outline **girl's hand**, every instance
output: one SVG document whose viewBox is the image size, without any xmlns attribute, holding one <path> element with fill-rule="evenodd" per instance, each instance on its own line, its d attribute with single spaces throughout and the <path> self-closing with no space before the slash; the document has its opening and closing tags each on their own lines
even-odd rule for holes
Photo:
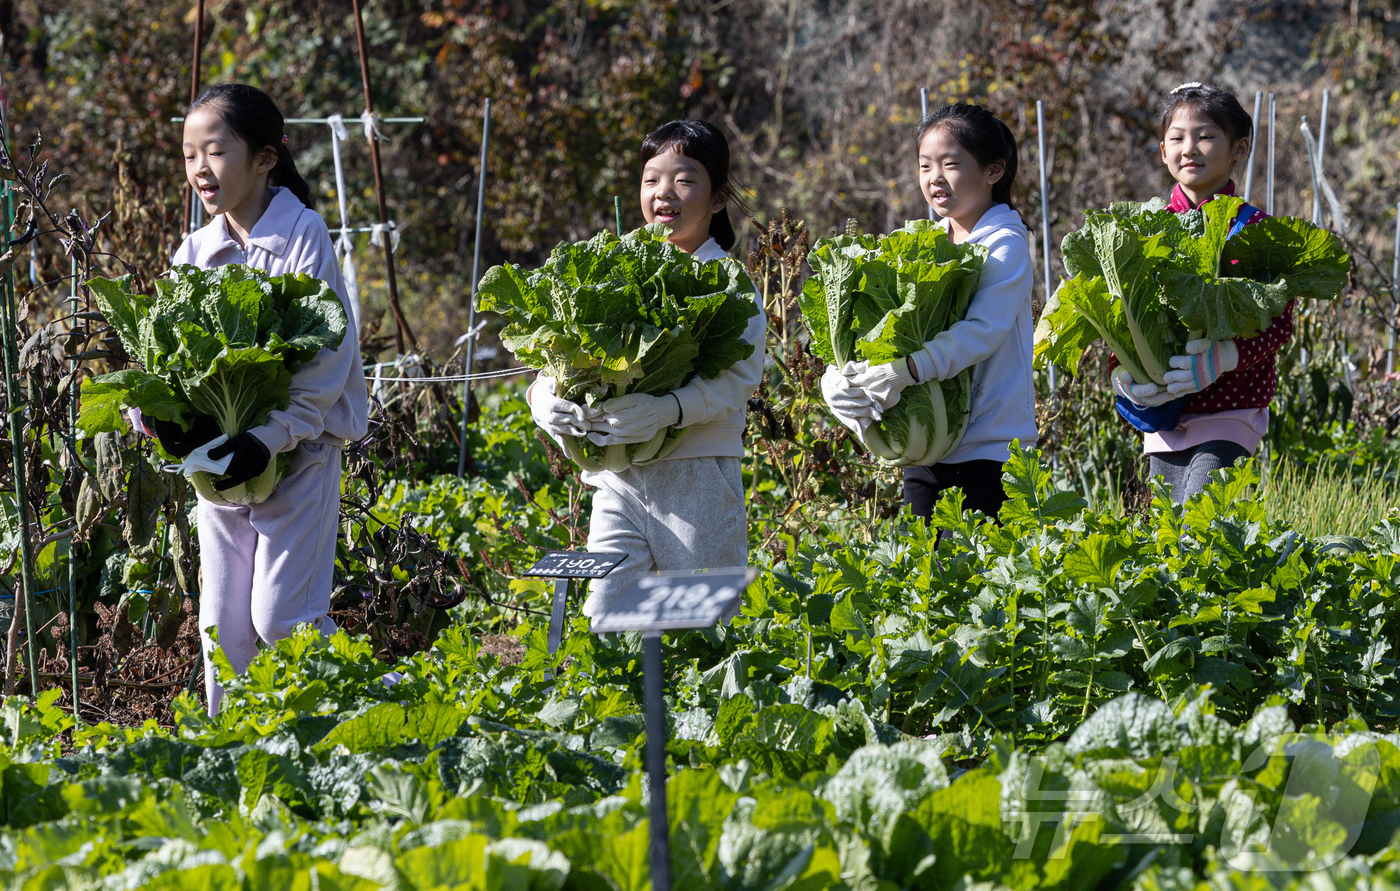
<svg viewBox="0 0 1400 891">
<path fill-rule="evenodd" d="M 1238 350 L 1233 340 L 1214 341 L 1203 338 L 1190 341 L 1186 344 L 1186 354 L 1172 357 L 1170 361 L 1171 369 L 1164 376 L 1169 392 L 1175 397 L 1199 392 L 1210 386 L 1225 373 L 1234 370 L 1238 364 Z"/>
<path fill-rule="evenodd" d="M 911 368 L 912 364 L 907 358 L 900 358 L 893 362 L 869 367 L 852 376 L 852 383 L 868 391 L 875 402 L 883 409 L 887 409 L 898 403 L 903 389 L 918 382 Z"/>
<path fill-rule="evenodd" d="M 1127 370 L 1120 366 L 1112 374 L 1112 381 L 1115 394 L 1141 408 L 1157 406 L 1170 402 L 1176 398 L 1165 388 L 1154 383 L 1138 384 Z"/>
<path fill-rule="evenodd" d="M 642 393 L 635 393 L 607 400 L 599 405 L 600 415 L 589 423 L 588 439 L 600 446 L 646 442 L 653 438 L 662 428 L 675 425 L 682 419 L 679 399 L 670 392 L 660 397 Z"/>
<path fill-rule="evenodd" d="M 537 425 L 556 439 L 566 436 L 582 437 L 589 433 L 589 410 L 579 404 L 556 397 L 556 381 L 550 377 L 540 376 L 530 390 L 528 401 L 532 417 Z"/>
<path fill-rule="evenodd" d="M 855 385 L 847 374 L 835 365 L 829 365 L 822 376 L 821 385 L 823 396 L 831 411 L 838 421 L 858 435 L 863 435 L 864 429 L 881 417 L 880 407 L 865 390 Z M 855 372 L 860 367 L 855 363 L 847 363 L 847 371 Z"/>
<path fill-rule="evenodd" d="M 835 418 L 859 435 L 875 420 L 881 419 L 881 408 L 870 395 L 851 381 L 850 375 L 862 370 L 862 363 L 847 362 L 845 373 L 835 366 L 826 366 L 826 371 L 822 375 L 822 396 Z"/>
</svg>

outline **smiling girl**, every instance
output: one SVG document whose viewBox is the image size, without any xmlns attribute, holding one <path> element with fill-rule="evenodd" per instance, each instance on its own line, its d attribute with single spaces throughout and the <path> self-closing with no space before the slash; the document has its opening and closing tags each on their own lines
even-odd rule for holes
<svg viewBox="0 0 1400 891">
<path fill-rule="evenodd" d="M 980 244 L 989 251 L 965 318 L 938 335 L 915 354 L 885 365 L 856 364 L 856 373 L 848 377 L 832 365 L 822 377 L 823 392 L 832 411 L 847 427 L 898 402 L 902 389 L 922 381 L 950 379 L 968 367 L 973 367 L 970 412 L 961 444 L 936 465 L 905 468 L 903 498 L 917 516 L 929 519 L 942 492 L 953 487 L 963 490 L 965 508 L 994 517 L 1006 497 L 1000 478 L 1012 439 L 1029 448 L 1037 439 L 1032 371 L 1032 281 L 1027 229 L 1010 202 L 1017 165 L 1016 141 L 1008 128 L 983 107 L 958 104 L 941 108 L 922 120 L 916 132 L 920 188 L 927 202 L 945 225 L 953 243 Z"/>
<path fill-rule="evenodd" d="M 754 347 L 752 354 L 708 381 L 698 376 L 676 390 L 657 396 L 638 392 L 608 400 L 591 409 L 557 397 L 553 378 L 539 376 L 526 392 L 535 423 L 557 439 L 564 435 L 585 436 L 601 446 L 649 441 L 662 427 L 673 426 L 685 431 L 678 445 L 665 459 L 615 472 L 583 472 L 582 481 L 595 488 L 587 547 L 590 552 L 625 553 L 628 558 L 605 579 L 593 581 L 583 613 L 594 616 L 645 572 L 741 566 L 747 562 L 747 520 L 740 464 L 747 401 L 758 384 L 763 367 L 765 318 L 761 311 L 750 319 L 742 338 Z M 734 197 L 729 178 L 729 148 L 721 131 L 703 120 L 678 120 L 655 129 L 642 140 L 640 200 L 644 221 L 669 226 L 668 241 L 703 262 L 727 258 L 737 239 L 726 208 Z"/>
<path fill-rule="evenodd" d="M 357 334 L 352 324 L 338 349 L 323 349 L 291 375 L 289 407 L 269 413 L 265 423 L 237 434 L 207 452 L 210 460 L 230 459 L 222 480 L 214 488 L 223 490 L 259 475 L 276 454 L 291 453 L 290 468 L 274 493 L 261 503 L 235 507 L 198 498 L 196 520 L 202 570 L 199 603 L 209 713 L 217 712 L 223 692 L 210 661 L 215 647 L 207 629 L 217 627 L 219 644 L 236 673 L 244 671 L 258 651 L 259 640 L 269 644 L 289 635 L 297 624 L 308 623 L 329 634 L 337 627 L 328 616 L 339 511 L 342 446 L 366 434 L 368 399 Z M 212 219 L 182 243 L 171 262 L 208 269 L 232 263 L 245 264 L 273 276 L 302 272 L 326 282 L 345 304 L 339 268 L 325 222 L 309 206 L 309 191 L 285 143 L 282 114 L 267 94 L 241 83 L 210 86 L 191 104 L 183 127 L 184 174 Z M 212 419 L 200 418 L 187 431 L 178 424 L 142 419 L 166 451 L 180 458 L 221 435 Z"/>
<path fill-rule="evenodd" d="M 1223 341 L 1189 340 L 1183 355 L 1171 357 L 1165 385 L 1136 383 L 1121 366 L 1112 373 L 1119 413 L 1142 432 L 1151 476 L 1162 476 L 1178 503 L 1203 489 L 1211 473 L 1255 452 L 1269 426 L 1268 408 L 1277 387 L 1276 356 L 1293 333 L 1293 305 L 1291 301 L 1267 329 L 1250 338 Z M 1219 195 L 1234 195 L 1233 165 L 1248 157 L 1253 120 L 1232 94 L 1212 86 L 1189 82 L 1172 90 L 1159 109 L 1161 159 L 1175 183 L 1167 208 L 1177 214 L 1195 210 Z M 1263 212 L 1245 203 L 1234 220 L 1230 234 L 1265 217 Z"/>
</svg>

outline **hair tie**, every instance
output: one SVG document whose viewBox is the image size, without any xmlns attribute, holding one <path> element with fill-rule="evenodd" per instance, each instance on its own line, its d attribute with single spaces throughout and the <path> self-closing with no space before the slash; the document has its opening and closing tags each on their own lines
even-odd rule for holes
<svg viewBox="0 0 1400 891">
<path fill-rule="evenodd" d="M 1200 82 L 1193 82 L 1195 81 L 1181 84 L 1170 91 L 1169 95 L 1174 95 L 1179 92 L 1184 90 L 1196 88 L 1203 88 L 1205 85 Z"/>
<path fill-rule="evenodd" d="M 288 136 L 284 134 L 281 141 L 283 145 L 287 145 L 289 142 L 289 140 Z"/>
</svg>

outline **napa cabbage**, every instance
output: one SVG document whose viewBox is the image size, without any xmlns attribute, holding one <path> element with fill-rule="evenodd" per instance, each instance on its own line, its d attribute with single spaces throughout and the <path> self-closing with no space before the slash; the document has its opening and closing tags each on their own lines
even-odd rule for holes
<svg viewBox="0 0 1400 891">
<path fill-rule="evenodd" d="M 927 342 L 965 317 L 976 291 L 987 252 L 982 245 L 952 243 L 940 222 L 918 219 L 885 236 L 849 235 L 819 240 L 807 257 L 814 274 L 806 281 L 799 302 L 815 355 L 841 368 L 849 361 L 865 360 L 873 364 L 888 363 L 922 350 Z M 924 465 L 938 462 L 960 443 L 970 409 L 971 371 L 966 369 L 948 380 L 923 382 L 902 390 L 900 400 L 865 430 L 861 441 L 879 460 L 890 465 Z"/>
<path fill-rule="evenodd" d="M 555 378 L 559 397 L 592 407 L 613 397 L 636 393 L 662 395 L 680 387 L 696 376 L 710 380 L 752 353 L 755 346 L 742 338 L 750 319 L 759 313 L 753 285 L 740 262 L 728 259 L 704 263 L 666 241 L 667 227 L 655 223 L 620 237 L 605 231 L 584 242 L 559 244 L 542 267 L 531 272 L 509 263 L 486 271 L 478 289 L 478 309 L 501 313 L 508 323 L 501 333 L 502 342 L 522 364 Z M 664 458 L 680 443 L 684 431 L 668 426 L 644 443 L 600 446 L 584 438 L 563 437 L 565 451 L 582 469 L 616 471 Z"/>
<path fill-rule="evenodd" d="M 347 332 L 347 315 L 337 294 L 324 282 L 301 273 L 273 277 L 238 263 L 207 270 L 179 265 L 157 282 L 155 296 L 136 292 L 132 275 L 116 279 L 94 278 L 87 282 L 102 312 L 139 369 L 124 369 L 83 381 L 78 425 L 86 434 L 125 430 L 124 409 L 137 408 L 146 416 L 187 425 L 196 415 L 210 414 L 229 437 L 265 423 L 269 412 L 289 407 L 292 372 L 323 349 L 338 349 Z M 250 504 L 266 500 L 288 470 L 289 454 L 277 455 L 260 477 L 221 492 L 213 488 L 217 478 L 201 471 L 190 477 L 200 495 L 218 504 Z"/>
<path fill-rule="evenodd" d="M 1221 340 L 1250 337 L 1266 329 L 1293 299 L 1333 299 L 1345 288 L 1351 259 L 1337 236 L 1298 218 L 1271 217 L 1229 234 L 1244 201 L 1223 195 L 1186 214 L 1172 213 L 1159 198 L 1145 203 L 1117 202 L 1108 209 L 1086 211 L 1086 226 L 1065 236 L 1062 248 L 1067 277 L 1044 307 L 1035 335 L 1036 364 L 1056 364 L 1073 372 L 1087 347 L 1101 338 L 1136 381 L 1162 384 L 1172 356 L 1182 354 L 1187 340 L 1199 337 Z"/>
</svg>

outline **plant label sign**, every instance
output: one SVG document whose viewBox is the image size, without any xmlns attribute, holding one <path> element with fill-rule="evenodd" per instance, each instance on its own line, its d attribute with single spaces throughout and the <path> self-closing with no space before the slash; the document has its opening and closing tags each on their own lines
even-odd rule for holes
<svg viewBox="0 0 1400 891">
<path fill-rule="evenodd" d="M 625 560 L 626 554 L 550 551 L 523 573 L 527 577 L 544 577 L 556 579 L 548 635 L 548 649 L 551 655 L 558 651 L 562 639 L 568 589 L 571 579 L 596 579 L 604 577 Z"/>
<path fill-rule="evenodd" d="M 620 596 L 601 614 L 593 618 L 590 630 L 595 633 L 627 631 L 658 632 L 668 630 L 710 627 L 725 617 L 736 613 L 742 593 L 758 576 L 758 570 L 752 567 L 736 567 L 710 570 L 650 573 L 639 578 L 635 585 Z"/>
<path fill-rule="evenodd" d="M 626 559 L 626 554 L 558 551 L 550 551 L 522 574 L 527 577 L 543 577 L 567 579 L 598 579 L 603 578 Z"/>
</svg>

